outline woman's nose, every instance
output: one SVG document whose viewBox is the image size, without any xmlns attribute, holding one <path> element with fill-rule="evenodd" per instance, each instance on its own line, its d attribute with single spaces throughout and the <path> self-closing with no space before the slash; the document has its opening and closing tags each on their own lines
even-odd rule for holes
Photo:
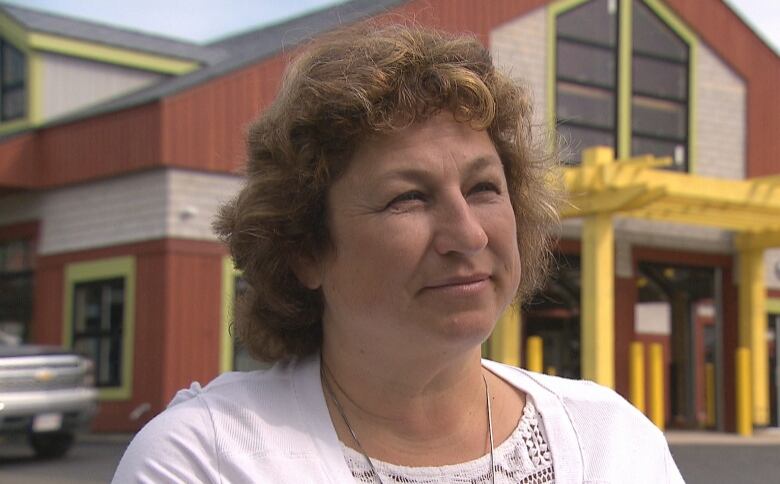
<svg viewBox="0 0 780 484">
<path fill-rule="evenodd" d="M 453 253 L 474 254 L 485 248 L 488 238 L 480 219 L 463 195 L 459 194 L 443 202 L 441 207 L 436 211 L 436 229 L 434 233 L 434 248 L 441 254 Z"/>
</svg>

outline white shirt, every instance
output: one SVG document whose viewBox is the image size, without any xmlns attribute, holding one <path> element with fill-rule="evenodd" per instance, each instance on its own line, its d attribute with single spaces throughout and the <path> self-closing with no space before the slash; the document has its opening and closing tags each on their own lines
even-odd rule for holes
<svg viewBox="0 0 780 484">
<path fill-rule="evenodd" d="M 279 363 L 270 369 L 247 373 L 226 373 L 202 388 L 196 382 L 190 389 L 180 391 L 166 410 L 149 422 L 132 441 L 117 469 L 113 483 L 201 482 L 216 483 L 345 483 L 354 481 L 329 415 L 321 386 L 318 354 L 306 358 Z M 640 484 L 679 483 L 683 481 L 673 461 L 663 435 L 651 422 L 615 392 L 591 382 L 571 380 L 536 374 L 483 359 L 483 366 L 512 385 L 531 396 L 543 422 L 552 457 L 556 483 L 623 483 Z"/>
</svg>

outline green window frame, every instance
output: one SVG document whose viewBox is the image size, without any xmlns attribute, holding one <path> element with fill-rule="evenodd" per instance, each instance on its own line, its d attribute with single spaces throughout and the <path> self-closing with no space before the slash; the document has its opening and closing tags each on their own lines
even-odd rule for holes
<svg viewBox="0 0 780 484">
<path fill-rule="evenodd" d="M 669 169 L 680 171 L 692 171 L 695 131 L 694 127 L 696 37 L 673 12 L 657 0 L 560 0 L 550 6 L 548 20 L 548 117 L 574 150 L 566 163 L 579 164 L 580 149 L 596 145 L 604 145 L 614 148 L 619 159 L 645 154 L 672 157 L 673 164 Z"/>
<path fill-rule="evenodd" d="M 63 328 L 63 346 L 81 351 L 95 360 L 100 400 L 128 400 L 132 397 L 133 378 L 135 311 L 135 258 L 131 256 L 68 264 L 65 269 Z M 118 304 L 117 295 L 121 296 L 121 308 L 117 308 Z M 92 302 L 89 310 L 86 303 L 89 298 Z"/>
<path fill-rule="evenodd" d="M 22 119 L 27 116 L 27 70 L 25 53 L 4 39 L 0 38 L 0 122 L 4 122 Z"/>
</svg>

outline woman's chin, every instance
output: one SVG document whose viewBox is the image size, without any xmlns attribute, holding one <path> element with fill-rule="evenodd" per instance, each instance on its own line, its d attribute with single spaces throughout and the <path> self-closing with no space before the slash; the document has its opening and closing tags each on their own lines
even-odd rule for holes
<svg viewBox="0 0 780 484">
<path fill-rule="evenodd" d="M 449 318 L 431 327 L 434 331 L 433 337 L 440 339 L 443 344 L 459 346 L 465 349 L 480 346 L 484 341 L 488 339 L 493 330 L 497 318 L 486 317 L 483 315 L 470 315 L 466 314 Z"/>
</svg>

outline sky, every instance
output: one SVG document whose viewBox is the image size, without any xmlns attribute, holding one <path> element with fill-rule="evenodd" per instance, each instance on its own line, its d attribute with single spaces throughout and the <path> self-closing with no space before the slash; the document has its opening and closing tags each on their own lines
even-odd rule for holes
<svg viewBox="0 0 780 484">
<path fill-rule="evenodd" d="M 134 0 L 0 0 L 0 2 L 87 19 L 102 23 L 200 43 L 205 43 L 228 35 L 279 22 L 315 10 L 346 2 L 343 0 Z M 776 52 L 780 52 L 780 0 L 724 0 L 747 21 Z"/>
</svg>

